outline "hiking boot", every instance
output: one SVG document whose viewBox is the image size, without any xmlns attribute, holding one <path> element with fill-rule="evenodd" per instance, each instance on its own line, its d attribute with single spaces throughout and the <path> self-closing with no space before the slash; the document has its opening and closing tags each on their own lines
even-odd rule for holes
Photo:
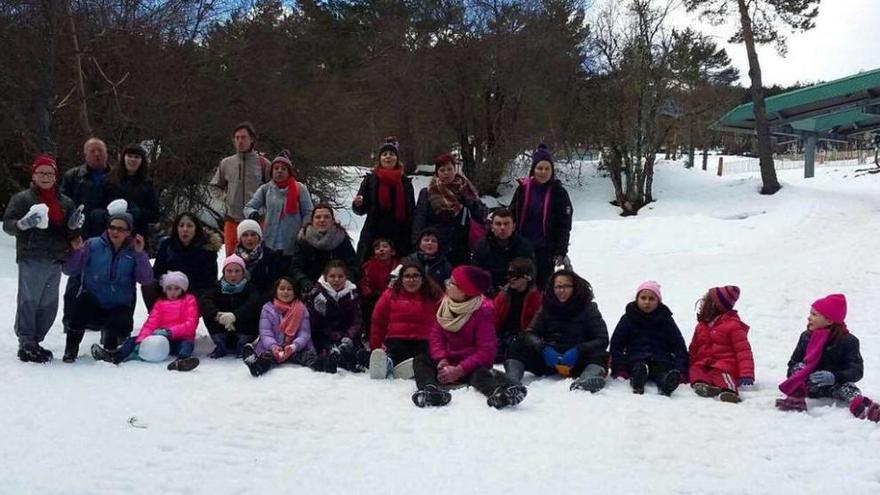
<svg viewBox="0 0 880 495">
<path fill-rule="evenodd" d="M 41 356 L 44 360 L 43 362 L 47 362 L 53 360 L 54 356 L 52 352 L 38 344 L 37 343 L 36 348 L 36 349 Z"/>
<path fill-rule="evenodd" d="M 451 400 L 451 394 L 447 391 L 439 389 L 435 384 L 428 384 L 425 389 L 416 391 L 411 397 L 414 404 L 418 407 L 423 408 L 428 406 L 439 407 L 447 405 Z"/>
<path fill-rule="evenodd" d="M 661 395 L 670 396 L 677 388 L 681 381 L 681 374 L 679 370 L 671 370 L 663 376 L 658 385 Z"/>
<path fill-rule="evenodd" d="M 782 411 L 786 411 L 803 412 L 807 411 L 807 407 L 805 398 L 801 397 L 785 396 L 787 397 L 776 399 L 775 404 L 776 408 Z"/>
<path fill-rule="evenodd" d="M 647 382 L 649 374 L 649 369 L 647 364 L 643 363 L 636 363 L 633 367 L 631 371 L 630 383 L 634 394 L 643 394 L 645 385 Z"/>
<path fill-rule="evenodd" d="M 200 364 L 200 360 L 196 357 L 187 357 L 183 358 L 178 358 L 172 361 L 167 367 L 168 370 L 173 371 L 187 372 L 192 370 L 196 368 Z"/>
<path fill-rule="evenodd" d="M 516 405 L 523 401 L 527 394 L 527 390 L 526 387 L 518 384 L 499 387 L 487 398 L 487 405 L 499 409 Z"/>
<path fill-rule="evenodd" d="M 341 356 L 341 354 L 338 348 L 335 347 L 330 350 L 325 357 L 324 364 L 324 371 L 333 374 L 337 373 L 339 361 Z"/>
<path fill-rule="evenodd" d="M 738 403 L 742 401 L 740 397 L 737 392 L 730 390 L 723 390 L 718 396 L 720 401 L 730 403 Z"/>
<path fill-rule="evenodd" d="M 373 350 L 369 358 L 369 375 L 371 379 L 386 379 L 393 369 L 393 364 L 390 358 L 384 349 L 378 348 Z"/>
<path fill-rule="evenodd" d="M 91 346 L 90 351 L 93 358 L 97 361 L 104 361 L 110 363 L 115 363 L 114 359 L 115 357 L 115 352 L 105 349 L 96 343 Z"/>
<path fill-rule="evenodd" d="M 45 363 L 49 361 L 51 357 L 47 358 L 43 353 L 41 353 L 38 346 L 34 344 L 25 344 L 18 350 L 17 357 L 23 362 Z"/>
<path fill-rule="evenodd" d="M 80 331 L 68 330 L 66 336 L 66 342 L 65 349 L 62 360 L 66 363 L 71 363 L 75 362 L 78 356 L 79 346 L 84 336 L 84 332 Z"/>
<path fill-rule="evenodd" d="M 701 397 L 709 398 L 717 396 L 721 393 L 722 389 L 704 382 L 695 382 L 692 386 L 696 394 Z"/>
</svg>

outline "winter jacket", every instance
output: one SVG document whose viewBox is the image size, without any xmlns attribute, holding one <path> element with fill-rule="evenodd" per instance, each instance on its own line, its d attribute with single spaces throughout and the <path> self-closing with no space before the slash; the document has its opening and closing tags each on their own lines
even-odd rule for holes
<svg viewBox="0 0 880 495">
<path fill-rule="evenodd" d="M 743 377 L 754 378 L 754 365 L 752 352 L 747 337 L 749 326 L 742 322 L 734 309 L 719 316 L 709 324 L 698 322 L 689 348 L 690 367 L 711 367 L 730 374 L 737 379 Z"/>
<path fill-rule="evenodd" d="M 463 204 L 464 208 L 459 214 L 452 218 L 442 218 L 435 214 L 431 207 L 428 195 L 428 188 L 423 188 L 420 192 L 415 206 L 411 236 L 413 246 L 418 250 L 417 242 L 419 236 L 423 229 L 431 227 L 437 230 L 439 238 L 439 244 L 443 253 L 452 258 L 467 260 L 470 223 L 469 219 L 473 218 L 483 224 L 488 213 L 487 209 L 481 201 L 477 200 L 469 204 Z"/>
<path fill-rule="evenodd" d="M 85 292 L 94 295 L 102 308 L 107 309 L 123 306 L 132 307 L 136 300 L 136 283 L 147 284 L 153 282 L 153 274 L 147 253 L 144 251 L 136 253 L 128 240 L 119 250 L 115 251 L 105 231 L 100 237 L 94 237 L 86 240 L 81 248 L 73 251 L 62 267 L 63 274 L 70 276 L 82 275 L 80 293 Z"/>
<path fill-rule="evenodd" d="M 405 256 L 411 252 L 411 221 L 400 225 L 395 218 L 394 212 L 381 210 L 378 203 L 378 195 L 379 181 L 375 173 L 371 172 L 364 177 L 361 183 L 357 194 L 363 197 L 363 203 L 359 206 L 352 205 L 352 209 L 356 215 L 367 215 L 361 231 L 357 247 L 357 255 L 362 260 L 367 259 L 372 251 L 372 244 L 375 238 L 386 238 L 392 241 L 398 255 Z M 410 176 L 403 176 L 402 181 L 406 205 L 411 219 L 415 208 L 414 192 Z M 392 192 L 392 204 L 396 203 Z"/>
<path fill-rule="evenodd" d="M 444 255 L 440 254 L 433 256 L 429 256 L 419 252 L 414 252 L 405 258 L 406 261 L 417 261 L 424 267 L 427 274 L 437 283 L 440 288 L 444 287 L 445 281 L 450 278 L 452 270 L 452 266 Z"/>
<path fill-rule="evenodd" d="M 297 235 L 303 224 L 310 218 L 313 207 L 311 196 L 308 189 L 303 183 L 297 182 L 299 212 L 294 214 L 282 215 L 288 192 L 288 188 L 281 189 L 272 180 L 259 187 L 243 208 L 243 214 L 247 217 L 255 211 L 265 209 L 264 222 L 262 227 L 264 244 L 270 248 L 280 252 L 289 257 L 294 255 Z"/>
<path fill-rule="evenodd" d="M 423 340 L 428 340 L 431 328 L 436 319 L 439 301 L 426 299 L 421 292 L 410 293 L 402 289 L 398 291 L 391 289 L 386 289 L 376 304 L 372 316 L 370 331 L 370 349 L 382 348 L 386 339 Z"/>
<path fill-rule="evenodd" d="M 39 203 L 39 196 L 34 186 L 14 195 L 9 201 L 3 217 L 3 230 L 8 234 L 16 238 L 16 262 L 26 259 L 39 259 L 48 260 L 60 263 L 66 259 L 70 250 L 69 241 L 76 233 L 67 228 L 67 222 L 71 214 L 75 210 L 75 206 L 71 199 L 64 195 L 59 193 L 58 198 L 63 214 L 63 220 L 61 226 L 50 226 L 45 229 L 33 228 L 23 231 L 16 225 L 19 220 L 24 217 L 32 206 Z"/>
<path fill-rule="evenodd" d="M 547 234 L 540 239 L 529 239 L 534 247 L 541 246 L 549 249 L 553 256 L 567 256 L 572 222 L 573 208 L 567 191 L 558 179 L 553 179 L 550 186 L 549 210 L 544 212 L 544 217 L 542 221 Z M 511 203 L 511 208 L 517 228 L 517 232 L 522 233 L 520 224 L 525 215 L 525 187 L 520 179 L 520 183 L 515 191 Z"/>
<path fill-rule="evenodd" d="M 654 361 L 667 364 L 676 368 L 683 374 L 688 373 L 688 352 L 685 342 L 669 308 L 661 302 L 652 313 L 644 313 L 634 300 L 627 304 L 625 311 L 611 337 L 610 348 L 613 372 L 628 371 L 631 366 L 638 362 Z"/>
<path fill-rule="evenodd" d="M 321 276 L 325 266 L 331 260 L 338 259 L 344 262 L 349 271 L 350 278 L 355 284 L 359 279 L 359 269 L 360 263 L 354 249 L 350 238 L 346 237 L 338 246 L 331 250 L 321 250 L 313 246 L 300 235 L 297 240 L 296 253 L 292 260 L 289 272 L 304 295 L 314 287 Z"/>
<path fill-rule="evenodd" d="M 431 328 L 429 339 L 429 355 L 436 362 L 446 359 L 452 365 L 461 365 L 465 375 L 469 375 L 478 368 L 492 368 L 494 361 L 497 347 L 494 325 L 494 311 L 492 303 L 489 299 L 483 297 L 481 305 L 471 316 L 458 332 L 446 331 L 436 320 Z"/>
<path fill-rule="evenodd" d="M 311 318 L 312 336 L 315 346 L 320 352 L 340 342 L 342 338 L 347 337 L 356 343 L 360 342 L 363 318 L 356 287 L 349 280 L 338 299 L 333 297 L 330 290 L 322 283 L 323 276 L 317 285 L 318 294 L 307 301 L 307 305 Z"/>
<path fill-rule="evenodd" d="M 528 289 L 525 294 L 523 300 L 522 309 L 519 315 L 509 315 L 511 304 L 511 298 L 515 296 L 512 289 L 499 292 L 495 297 L 493 302 L 495 311 L 495 326 L 497 331 L 501 334 L 508 317 L 517 318 L 516 326 L 522 331 L 526 329 L 540 309 L 542 304 L 542 293 L 532 285 Z"/>
<path fill-rule="evenodd" d="M 248 282 L 242 292 L 231 294 L 222 293 L 220 281 L 217 281 L 214 288 L 200 295 L 198 304 L 202 316 L 206 322 L 206 326 L 215 319 L 218 312 L 231 312 L 236 316 L 235 327 L 237 332 L 244 334 L 255 334 L 257 330 L 258 320 L 263 302 L 262 296 L 253 284 Z"/>
<path fill-rule="evenodd" d="M 830 371 L 835 375 L 835 384 L 854 383 L 863 378 L 863 359 L 860 353 L 860 344 L 859 339 L 850 333 L 845 333 L 833 340 L 830 340 L 826 343 L 816 370 Z M 803 363 L 810 337 L 811 331 L 807 330 L 801 334 L 795 349 L 788 364 L 788 376 L 793 375 L 796 364 Z"/>
<path fill-rule="evenodd" d="M 84 205 L 83 214 L 85 215 L 86 221 L 82 229 L 84 237 L 95 237 L 100 235 L 106 227 L 106 207 L 109 203 L 108 186 L 110 167 L 106 167 L 102 173 L 96 173 L 84 164 L 67 171 L 63 174 L 60 188 L 63 194 L 70 198 L 75 205 Z"/>
<path fill-rule="evenodd" d="M 269 169 L 268 160 L 261 156 L 255 151 L 244 153 L 237 153 L 221 160 L 210 183 L 216 196 L 222 198 L 226 207 L 226 216 L 238 223 L 245 218 L 243 209 L 246 202 L 252 198 L 259 186 L 268 181 Z"/>
<path fill-rule="evenodd" d="M 494 234 L 490 231 L 485 238 L 481 239 L 476 246 L 473 255 L 473 264 L 486 270 L 492 275 L 492 287 L 500 287 L 506 284 L 507 269 L 510 262 L 519 257 L 535 260 L 535 254 L 530 241 L 521 235 L 514 233 L 505 246 L 501 246 Z"/>
<path fill-rule="evenodd" d="M 603 352 L 607 349 L 609 341 L 607 327 L 595 302 L 590 301 L 579 311 L 572 316 L 559 314 L 546 305 L 542 307 L 525 330 L 540 338 L 545 345 L 550 345 L 558 352 L 563 353 L 573 347 L 577 346 L 583 355 L 592 356 Z"/>
<path fill-rule="evenodd" d="M 125 199 L 128 205 L 127 211 L 131 214 L 134 220 L 134 233 L 140 234 L 146 237 L 150 231 L 148 225 L 159 221 L 160 217 L 158 199 L 152 182 L 129 176 L 117 183 L 112 180 L 108 182 L 108 202 L 117 199 Z"/>
<path fill-rule="evenodd" d="M 162 328 L 171 331 L 171 341 L 194 341 L 199 318 L 199 310 L 196 297 L 190 293 L 186 293 L 180 299 L 170 300 L 163 298 L 157 300 L 142 327 L 136 339 L 137 344 L 152 334 L 156 330 Z"/>
<path fill-rule="evenodd" d="M 359 288 L 361 296 L 365 298 L 373 296 L 377 298 L 382 295 L 386 288 L 388 287 L 392 270 L 401 262 L 397 259 L 393 258 L 386 263 L 384 263 L 374 258 L 371 258 L 362 264 Z"/>
<path fill-rule="evenodd" d="M 271 350 L 274 345 L 281 345 L 284 341 L 284 336 L 280 329 L 280 324 L 282 319 L 282 315 L 275 307 L 271 301 L 263 305 L 260 317 L 259 326 L 259 340 L 255 348 L 255 354 L 260 355 Z M 311 336 L 311 332 L 310 317 L 308 311 L 304 311 L 303 319 L 292 343 L 295 347 L 297 353 L 306 350 L 311 351 L 315 351 Z"/>
<path fill-rule="evenodd" d="M 283 253 L 267 248 L 264 244 L 261 259 L 252 267 L 248 271 L 249 281 L 255 286 L 262 296 L 264 302 L 272 298 L 273 294 L 274 285 L 278 278 L 285 274 L 287 259 L 281 255 Z"/>
<path fill-rule="evenodd" d="M 215 234 L 210 234 L 205 238 L 196 238 L 187 246 L 182 245 L 176 237 L 166 237 L 160 240 L 158 250 L 153 266 L 154 275 L 157 280 L 168 271 L 179 271 L 187 275 L 189 282 L 189 291 L 197 296 L 215 286 L 218 277 L 217 253 L 222 244 L 220 237 Z"/>
</svg>

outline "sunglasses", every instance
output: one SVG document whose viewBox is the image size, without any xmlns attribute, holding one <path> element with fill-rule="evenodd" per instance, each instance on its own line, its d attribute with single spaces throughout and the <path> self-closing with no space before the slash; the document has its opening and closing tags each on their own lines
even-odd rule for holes
<svg viewBox="0 0 880 495">
<path fill-rule="evenodd" d="M 512 280 L 513 280 L 520 278 L 525 278 L 526 274 L 513 271 L 508 271 L 507 274 L 507 279 Z"/>
</svg>

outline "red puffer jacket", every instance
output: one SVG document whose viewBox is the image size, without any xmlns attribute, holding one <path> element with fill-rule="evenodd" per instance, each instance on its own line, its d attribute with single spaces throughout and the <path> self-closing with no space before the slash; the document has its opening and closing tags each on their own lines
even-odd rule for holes
<svg viewBox="0 0 880 495">
<path fill-rule="evenodd" d="M 382 294 L 375 307 L 371 318 L 370 348 L 375 349 L 383 346 L 385 339 L 389 338 L 413 340 L 428 340 L 431 327 L 435 323 L 439 300 L 433 301 L 426 299 L 420 292 L 415 294 L 402 290 L 398 292 L 387 288 Z"/>
<path fill-rule="evenodd" d="M 732 310 L 716 318 L 710 325 L 700 321 L 696 327 L 689 349 L 690 364 L 691 368 L 695 367 L 708 366 L 729 373 L 736 378 L 745 377 L 754 378 L 754 365 L 752 351 L 746 335 L 750 327 L 741 321 L 736 311 Z"/>
</svg>

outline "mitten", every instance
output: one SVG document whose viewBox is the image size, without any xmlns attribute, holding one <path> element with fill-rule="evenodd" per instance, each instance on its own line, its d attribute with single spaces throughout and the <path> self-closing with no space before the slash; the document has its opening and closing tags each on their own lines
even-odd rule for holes
<svg viewBox="0 0 880 495">
<path fill-rule="evenodd" d="M 559 362 L 561 355 L 551 346 L 545 346 L 542 353 L 545 365 L 550 368 L 555 368 Z"/>
<path fill-rule="evenodd" d="M 741 377 L 738 382 L 739 387 L 749 387 L 754 385 L 754 378 L 748 377 Z"/>
<path fill-rule="evenodd" d="M 84 207 L 81 203 L 76 209 L 70 216 L 67 223 L 67 228 L 70 230 L 76 230 L 80 229 L 83 225 L 85 221 L 85 216 L 83 213 Z"/>
<path fill-rule="evenodd" d="M 236 320 L 236 318 L 234 314 L 230 312 L 218 312 L 216 317 L 216 321 L 229 330 L 233 325 Z"/>
<path fill-rule="evenodd" d="M 580 356 L 580 352 L 577 346 L 574 346 L 563 354 L 561 359 L 561 363 L 570 368 L 573 368 L 577 362 Z"/>
<path fill-rule="evenodd" d="M 814 371 L 814 372 L 810 374 L 807 380 L 809 386 L 814 387 L 826 386 L 830 386 L 834 385 L 836 381 L 833 373 L 829 371 L 825 370 Z"/>
<path fill-rule="evenodd" d="M 21 219 L 16 222 L 18 229 L 22 231 L 25 231 L 38 226 L 42 223 L 43 216 L 47 216 L 47 212 L 48 210 L 44 204 L 34 204 L 29 210 Z"/>
</svg>

